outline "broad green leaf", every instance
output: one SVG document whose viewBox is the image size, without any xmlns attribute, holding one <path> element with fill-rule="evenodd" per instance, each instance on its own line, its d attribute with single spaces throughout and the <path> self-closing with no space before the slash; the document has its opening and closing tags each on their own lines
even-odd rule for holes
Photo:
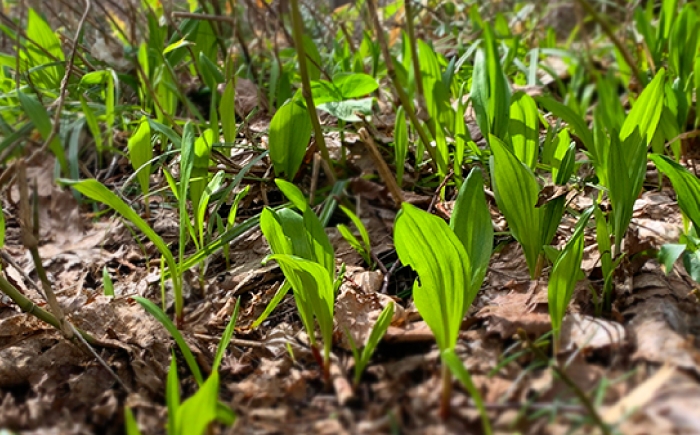
<svg viewBox="0 0 700 435">
<path fill-rule="evenodd" d="M 176 412 L 175 421 L 175 435 L 200 435 L 204 434 L 210 424 L 214 422 L 217 416 L 217 410 L 219 383 L 219 375 L 217 371 L 213 371 L 209 377 L 194 395 L 183 402 Z"/>
<path fill-rule="evenodd" d="M 518 159 L 534 170 L 538 161 L 539 141 L 539 113 L 535 101 L 528 95 L 524 93 L 519 93 L 513 101 L 510 107 L 510 120 L 508 124 L 508 129 L 514 153 Z"/>
<path fill-rule="evenodd" d="M 261 325 L 269 316 L 279 304 L 287 294 L 291 287 L 289 282 L 285 280 L 279 288 L 271 300 L 266 307 L 263 313 L 255 320 L 251 326 L 251 329 L 254 329 Z"/>
<path fill-rule="evenodd" d="M 620 253 L 621 244 L 632 217 L 634 203 L 640 193 L 646 172 L 647 152 L 646 143 L 639 135 L 637 130 L 622 143 L 613 133 L 609 149 L 608 174 L 608 193 L 612 207 L 613 219 L 613 232 L 615 239 L 615 256 Z"/>
<path fill-rule="evenodd" d="M 304 304 L 310 307 L 318 323 L 324 343 L 324 361 L 328 362 L 332 345 L 333 327 L 334 287 L 333 282 L 326 269 L 318 263 L 295 256 L 282 254 L 275 254 L 267 257 L 265 261 L 274 260 L 279 264 L 287 280 L 289 280 L 294 291 L 297 305 Z M 314 335 L 314 329 L 306 329 L 309 336 Z"/>
<path fill-rule="evenodd" d="M 269 153 L 272 160 L 274 169 L 277 176 L 283 176 L 289 180 L 293 179 L 300 167 L 311 137 L 312 126 L 307 109 L 296 101 L 290 101 L 284 105 L 275 113 L 270 124 L 269 139 Z"/>
<path fill-rule="evenodd" d="M 557 341 L 559 340 L 562 321 L 572 297 L 575 286 L 579 278 L 580 267 L 583 255 L 584 240 L 583 231 L 592 211 L 589 209 L 580 219 L 573 234 L 554 264 L 549 278 L 548 289 L 548 304 L 553 331 Z"/>
<path fill-rule="evenodd" d="M 480 168 L 474 168 L 463 183 L 456 200 L 450 222 L 450 227 L 463 245 L 470 260 L 472 277 L 470 286 L 472 291 L 465 304 L 470 305 L 474 297 L 480 288 L 487 271 L 493 247 L 493 229 L 491 217 L 484 193 L 484 181 Z"/>
<path fill-rule="evenodd" d="M 222 129 L 224 140 L 227 144 L 232 144 L 235 142 L 237 129 L 235 115 L 235 79 L 230 79 L 225 88 L 219 105 L 219 109 Z"/>
<path fill-rule="evenodd" d="M 537 262 L 542 248 L 542 225 L 543 221 L 542 210 L 536 206 L 540 189 L 534 175 L 507 147 L 504 143 L 492 135 L 489 142 L 493 153 L 490 164 L 492 177 L 492 185 L 497 204 L 506 219 L 514 238 L 521 244 L 527 262 L 531 277 L 535 278 Z"/>
<path fill-rule="evenodd" d="M 194 141 L 194 157 L 192 163 L 193 164 L 191 172 L 189 196 L 192 202 L 192 206 L 193 210 L 197 210 L 209 180 L 209 171 L 210 157 L 215 138 L 214 133 L 211 129 L 207 129 Z"/>
<path fill-rule="evenodd" d="M 196 227 L 199 238 L 200 246 L 204 244 L 205 226 L 205 219 L 206 211 L 210 201 L 211 196 L 220 189 L 222 183 L 225 175 L 224 171 L 218 171 L 209 182 L 205 188 L 196 211 L 196 218 L 195 220 L 197 227 Z"/>
<path fill-rule="evenodd" d="M 696 250 L 694 251 L 690 251 L 686 250 L 683 254 L 683 262 L 685 269 L 688 273 L 691 278 L 696 282 L 700 282 L 700 251 Z"/>
<path fill-rule="evenodd" d="M 352 123 L 356 122 L 360 122 L 363 120 L 355 113 L 359 113 L 367 117 L 371 116 L 373 112 L 372 107 L 374 99 L 372 96 L 367 98 L 328 102 L 317 105 L 317 109 L 322 110 L 334 116 L 343 121 Z"/>
<path fill-rule="evenodd" d="M 128 141 L 127 145 L 129 156 L 132 166 L 137 173 L 137 179 L 140 185 L 142 193 L 146 196 L 149 192 L 150 186 L 150 178 L 151 166 L 150 162 L 153 157 L 153 150 L 151 142 L 151 132 L 147 117 L 144 115 L 141 119 L 138 127 L 132 134 Z"/>
<path fill-rule="evenodd" d="M 466 301 L 472 298 L 470 261 L 462 243 L 442 219 L 419 209 L 407 203 L 403 203 L 401 211 L 397 216 L 394 231 L 394 240 L 398 256 L 402 263 L 417 271 L 418 277 L 413 286 L 413 296 L 417 309 L 435 336 L 438 346 L 442 350 L 453 348 L 456 344 L 461 323 L 468 308 Z"/>
<path fill-rule="evenodd" d="M 302 191 L 294 184 L 289 182 L 282 179 L 275 179 L 275 183 L 281 191 L 294 206 L 298 209 L 303 212 L 309 207 L 307 200 Z"/>
<path fill-rule="evenodd" d="M 649 144 L 654 136 L 659 123 L 663 106 L 664 98 L 665 76 L 665 71 L 662 67 L 651 82 L 645 88 L 626 117 L 620 132 L 620 138 L 623 142 L 632 134 L 635 129 L 639 129 L 639 133 L 642 138 L 646 138 L 646 143 Z"/>
<path fill-rule="evenodd" d="M 657 257 L 659 261 L 662 265 L 664 271 L 667 276 L 672 269 L 675 263 L 681 255 L 686 249 L 686 245 L 682 244 L 663 244 L 659 250 Z"/>
<path fill-rule="evenodd" d="M 572 150 L 575 152 L 575 145 L 571 140 L 569 133 L 567 129 L 562 129 L 558 134 L 555 140 L 554 139 L 555 145 L 553 152 L 551 164 L 552 168 L 552 178 L 556 184 L 565 184 L 569 177 L 566 173 L 568 168 L 565 165 L 561 176 L 559 176 L 562 166 L 568 153 Z"/>
<path fill-rule="evenodd" d="M 494 35 L 489 25 L 484 27 L 484 48 L 477 51 L 475 59 L 472 80 L 471 97 L 478 124 L 485 138 L 492 134 L 501 140 L 505 140 L 508 128 L 511 93 L 510 86 L 502 69 Z"/>
<path fill-rule="evenodd" d="M 474 384 L 470 375 L 463 363 L 453 349 L 447 349 L 442 352 L 441 358 L 443 363 L 447 365 L 454 376 L 460 381 L 471 397 L 480 413 L 484 434 L 489 435 L 492 433 L 491 426 L 487 411 L 480 393 Z"/>
<path fill-rule="evenodd" d="M 34 72 L 29 75 L 33 77 L 34 83 L 38 84 L 46 89 L 58 89 L 65 72 L 62 62 L 66 60 L 59 39 L 48 24 L 34 9 L 30 8 L 28 12 L 26 35 L 29 40 L 24 44 L 25 48 L 21 53 L 21 57 L 27 60 L 29 66 Z M 34 69 L 43 65 L 54 63 L 56 60 L 62 64 L 49 66 L 39 69 Z"/>
<path fill-rule="evenodd" d="M 400 106 L 397 110 L 396 114 L 394 132 L 394 145 L 396 174 L 396 179 L 399 186 L 402 186 L 403 182 L 404 166 L 406 161 L 408 150 L 408 127 L 406 123 L 406 117 L 404 109 Z"/>
<path fill-rule="evenodd" d="M 376 91 L 379 86 L 376 79 L 366 74 L 358 73 L 340 73 L 333 76 L 333 84 L 338 90 L 343 98 L 346 99 L 361 98 Z"/>
<path fill-rule="evenodd" d="M 450 126 L 454 123 L 452 119 L 453 113 L 450 106 L 450 99 L 449 90 L 446 85 L 442 82 L 442 71 L 440 64 L 436 55 L 432 48 L 424 41 L 418 39 L 417 43 L 418 55 L 425 101 L 427 111 L 430 116 L 438 125 L 442 124 Z"/>
<path fill-rule="evenodd" d="M 693 227 L 697 230 L 700 229 L 700 180 L 693 174 L 684 167 L 665 156 L 656 154 L 652 154 L 650 158 L 661 172 L 669 178 L 677 195 L 678 204 L 685 216 L 693 223 Z"/>
</svg>

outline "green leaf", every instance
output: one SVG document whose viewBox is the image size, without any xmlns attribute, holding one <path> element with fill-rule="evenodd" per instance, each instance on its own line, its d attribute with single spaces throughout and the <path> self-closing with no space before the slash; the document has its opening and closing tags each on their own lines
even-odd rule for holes
<svg viewBox="0 0 700 435">
<path fill-rule="evenodd" d="M 398 256 L 402 263 L 414 269 L 419 275 L 413 286 L 413 295 L 416 307 L 421 315 L 432 331 L 441 350 L 452 348 L 456 345 L 461 322 L 469 306 L 465 302 L 472 299 L 470 260 L 462 243 L 443 220 L 404 202 L 401 211 L 397 216 L 394 231 L 394 239 Z"/>
<path fill-rule="evenodd" d="M 372 329 L 359 359 L 358 360 L 356 352 L 355 354 L 355 359 L 354 378 L 353 382 L 355 386 L 359 385 L 360 380 L 363 372 L 370 360 L 376 348 L 386 332 L 391 323 L 394 312 L 394 303 L 390 302 L 382 311 L 378 317 Z M 352 336 L 348 333 L 348 338 L 352 341 Z"/>
<path fill-rule="evenodd" d="M 547 110 L 557 117 L 565 121 L 574 132 L 581 140 L 586 148 L 590 151 L 594 149 L 593 135 L 585 120 L 570 108 L 548 96 L 541 96 L 534 99 Z"/>
<path fill-rule="evenodd" d="M 700 180 L 693 174 L 684 167 L 665 156 L 656 154 L 652 154 L 650 158 L 661 172 L 669 178 L 677 195 L 678 204 L 682 211 L 693 224 L 694 229 L 700 229 Z"/>
<path fill-rule="evenodd" d="M 233 313 L 232 314 L 228 324 L 220 340 L 212 366 L 212 371 L 214 372 L 218 371 L 218 369 L 231 340 L 233 336 L 240 309 L 240 303 L 241 299 L 237 298 Z"/>
<path fill-rule="evenodd" d="M 294 184 L 282 179 L 275 179 L 275 183 L 277 186 L 292 204 L 298 209 L 303 212 L 309 207 L 307 200 L 302 191 Z"/>
<path fill-rule="evenodd" d="M 608 193 L 612 207 L 613 219 L 613 233 L 615 237 L 615 256 L 620 253 L 621 244 L 632 217 L 634 203 L 641 191 L 646 171 L 647 156 L 646 152 L 647 146 L 644 139 L 640 138 L 637 130 L 622 143 L 613 133 L 609 149 L 608 174 Z"/>
<path fill-rule="evenodd" d="M 514 153 L 518 159 L 534 170 L 538 161 L 539 141 L 539 113 L 534 99 L 525 93 L 519 93 L 513 101 L 510 107 L 510 119 L 508 127 Z"/>
<path fill-rule="evenodd" d="M 172 336 L 179 348 L 184 358 L 198 385 L 202 385 L 204 381 L 199 367 L 194 356 L 188 346 L 184 338 L 181 333 L 173 323 L 160 308 L 148 299 L 138 296 L 134 296 L 133 299 L 137 302 L 148 312 L 159 321 Z"/>
<path fill-rule="evenodd" d="M 297 306 L 304 305 L 310 308 L 318 323 L 324 343 L 324 362 L 328 363 L 332 344 L 333 328 L 334 286 L 326 268 L 316 262 L 291 255 L 275 254 L 266 258 L 265 262 L 273 260 L 279 264 L 286 278 L 294 290 Z M 309 336 L 314 335 L 314 328 L 306 329 Z"/>
<path fill-rule="evenodd" d="M 230 79 L 227 84 L 222 95 L 219 107 L 222 129 L 224 140 L 227 144 L 232 144 L 235 142 L 237 130 L 235 115 L 235 79 Z"/>
<path fill-rule="evenodd" d="M 417 44 L 419 63 L 420 68 L 425 102 L 428 113 L 433 120 L 439 124 L 451 125 L 455 122 L 452 119 L 453 113 L 450 106 L 450 99 L 449 90 L 442 80 L 442 71 L 440 64 L 436 55 L 432 48 L 424 41 L 418 39 Z"/>
<path fill-rule="evenodd" d="M 251 329 L 254 329 L 261 325 L 274 310 L 279 304 L 287 294 L 291 287 L 288 281 L 285 280 L 282 284 L 266 307 L 264 311 L 252 324 Z"/>
<path fill-rule="evenodd" d="M 125 418 L 125 429 L 127 435 L 141 435 L 139 428 L 132 411 L 128 406 L 124 406 Z"/>
<path fill-rule="evenodd" d="M 177 365 L 175 353 L 172 353 L 168 372 L 166 380 L 166 391 L 165 396 L 168 413 L 168 427 L 170 431 L 175 432 L 176 428 L 175 417 L 181 401 L 179 379 L 177 371 Z"/>
<path fill-rule="evenodd" d="M 101 131 L 98 124 L 97 117 L 93 110 L 82 95 L 79 95 L 78 97 L 81 104 L 81 109 L 82 111 L 89 129 L 92 136 L 95 141 L 95 146 L 98 154 L 101 154 L 104 150 L 103 140 Z"/>
<path fill-rule="evenodd" d="M 665 71 L 662 67 L 657 73 L 653 80 L 644 89 L 624 121 L 620 134 L 620 138 L 623 142 L 632 134 L 635 129 L 639 129 L 639 133 L 642 138 L 646 138 L 646 145 L 650 143 L 658 127 L 663 107 L 665 79 Z"/>
<path fill-rule="evenodd" d="M 103 292 L 105 296 L 113 297 L 115 296 L 113 283 L 107 267 L 108 266 L 104 265 L 102 273 L 103 281 L 103 287 L 104 291 Z"/>
<path fill-rule="evenodd" d="M 475 167 L 469 174 L 460 189 L 454 207 L 450 222 L 450 227 L 463 245 L 470 260 L 472 274 L 471 281 L 471 287 L 473 291 L 472 299 L 467 298 L 467 305 L 471 304 L 473 297 L 481 286 L 487 271 L 493 247 L 493 229 L 491 217 L 484 193 L 484 182 L 481 170 Z"/>
<path fill-rule="evenodd" d="M 22 58 L 27 60 L 30 69 L 47 64 L 53 63 L 57 60 L 62 63 L 66 60 L 59 39 L 48 24 L 35 10 L 30 8 L 28 12 L 26 35 L 29 41 L 25 43 L 25 48 L 20 54 Z M 63 64 L 46 67 L 29 74 L 33 77 L 34 83 L 38 84 L 46 89 L 58 89 L 61 81 L 64 75 L 65 69 Z"/>
<path fill-rule="evenodd" d="M 318 80 L 321 76 L 321 70 L 319 69 L 321 65 L 321 59 L 318 48 L 314 42 L 307 34 L 303 34 L 303 42 L 304 50 L 306 54 L 307 69 L 309 76 L 309 80 Z"/>
<path fill-rule="evenodd" d="M 64 183 L 69 185 L 85 196 L 91 199 L 102 203 L 112 208 L 125 219 L 137 227 L 154 244 L 166 261 L 168 268 L 171 272 L 175 272 L 172 279 L 175 290 L 175 304 L 177 313 L 181 313 L 182 307 L 182 295 L 180 290 L 180 283 L 178 279 L 178 269 L 173 256 L 168 247 L 160 236 L 129 206 L 101 183 L 94 179 L 89 179 L 77 182 L 69 180 L 60 180 Z"/>
<path fill-rule="evenodd" d="M 44 140 L 49 139 L 52 129 L 52 122 L 48 112 L 34 95 L 29 95 L 19 91 L 17 94 L 22 108 L 34 125 Z M 69 174 L 68 162 L 65 155 L 65 151 L 57 134 L 49 145 L 49 149 L 57 159 L 61 168 L 61 172 L 65 175 Z"/>
<path fill-rule="evenodd" d="M 189 195 L 192 202 L 192 206 L 193 210 L 197 210 L 209 180 L 209 169 L 210 157 L 215 138 L 214 133 L 211 129 L 207 129 L 194 142 L 194 154 L 192 164 Z"/>
<path fill-rule="evenodd" d="M 501 140 L 505 140 L 508 128 L 511 92 L 509 83 L 502 69 L 494 35 L 490 25 L 485 25 L 484 30 L 484 48 L 477 51 L 475 59 L 472 80 L 471 97 L 478 124 L 485 138 L 492 134 Z"/>
<path fill-rule="evenodd" d="M 531 277 L 535 278 L 538 259 L 542 248 L 542 227 L 543 221 L 542 208 L 536 207 L 540 188 L 531 170 L 519 160 L 515 156 L 504 143 L 494 136 L 491 136 L 489 141 L 492 151 L 491 163 L 492 185 L 497 204 L 504 216 L 514 237 L 521 244 L 527 262 Z"/>
<path fill-rule="evenodd" d="M 394 132 L 394 145 L 396 174 L 396 179 L 399 186 L 402 186 L 403 182 L 404 166 L 406 161 L 408 150 L 408 127 L 406 123 L 406 117 L 404 109 L 400 106 L 397 110 L 396 114 Z"/>
<path fill-rule="evenodd" d="M 217 416 L 217 409 L 219 382 L 219 376 L 218 372 L 214 371 L 195 394 L 183 402 L 176 412 L 175 421 L 175 435 L 203 435 L 211 423 L 214 422 Z"/>
<path fill-rule="evenodd" d="M 580 275 L 580 267 L 583 255 L 584 240 L 583 231 L 592 212 L 592 209 L 588 209 L 580 218 L 572 235 L 563 250 L 554 263 L 549 279 L 548 288 L 548 305 L 553 331 L 558 342 L 562 321 L 572 297 L 574 289 Z"/>
<path fill-rule="evenodd" d="M 298 102 L 290 101 L 284 105 L 275 113 L 270 124 L 269 139 L 269 151 L 275 172 L 279 176 L 284 175 L 287 180 L 293 179 L 302 163 L 311 136 L 312 126 L 307 110 Z"/>
<path fill-rule="evenodd" d="M 153 151 L 151 143 L 151 132 L 147 117 L 143 115 L 138 127 L 129 139 L 127 145 L 129 156 L 132 166 L 137 172 L 137 176 L 143 195 L 148 195 L 150 187 L 150 178 L 151 166 L 150 162 L 153 157 Z"/>
<path fill-rule="evenodd" d="M 376 91 L 379 86 L 376 79 L 369 75 L 361 73 L 340 73 L 333 76 L 333 85 L 336 87 L 343 99 L 361 98 Z"/>
<path fill-rule="evenodd" d="M 343 121 L 352 123 L 356 122 L 360 122 L 363 120 L 355 113 L 359 113 L 367 117 L 371 116 L 373 112 L 372 109 L 374 98 L 369 96 L 368 98 L 347 100 L 335 102 L 328 102 L 317 105 L 317 109 L 322 110 Z"/>
<path fill-rule="evenodd" d="M 686 245 L 682 244 L 663 244 L 659 250 L 657 258 L 662 265 L 666 276 L 673 268 L 673 266 L 677 260 L 686 249 Z"/>
</svg>

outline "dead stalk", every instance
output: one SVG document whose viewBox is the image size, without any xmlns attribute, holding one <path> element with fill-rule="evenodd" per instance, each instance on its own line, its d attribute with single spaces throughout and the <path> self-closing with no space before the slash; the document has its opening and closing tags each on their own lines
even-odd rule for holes
<svg viewBox="0 0 700 435">
<path fill-rule="evenodd" d="M 368 0 L 367 3 L 370 15 L 374 25 L 377 39 L 385 61 L 387 73 L 398 96 L 401 105 L 404 109 L 410 120 L 415 130 L 429 154 L 432 160 L 433 167 L 437 159 L 436 151 L 433 147 L 430 140 L 422 126 L 410 101 L 408 96 L 399 81 L 382 27 L 377 12 L 376 0 Z"/>
<path fill-rule="evenodd" d="M 398 185 L 388 166 L 379 152 L 372 138 L 364 127 L 358 130 L 358 134 L 359 134 L 378 170 L 381 177 L 387 186 L 397 206 L 400 206 L 404 200 L 401 190 Z"/>
<path fill-rule="evenodd" d="M 299 0 L 291 0 L 291 10 L 293 37 L 298 59 L 300 76 L 302 81 L 302 94 L 306 102 L 306 106 L 314 129 L 315 141 L 321 153 L 323 159 L 331 169 L 332 164 L 323 133 L 317 114 L 311 91 L 310 80 L 308 73 L 306 61 L 307 57 L 303 43 L 303 21 L 299 9 Z M 332 170 L 326 174 L 333 185 L 336 179 Z"/>
<path fill-rule="evenodd" d="M 18 184 L 20 197 L 19 206 L 19 219 L 21 230 L 21 237 L 23 245 L 31 254 L 37 274 L 40 280 L 44 295 L 54 316 L 58 322 L 59 328 L 66 338 L 71 339 L 73 332 L 66 324 L 63 311 L 59 304 L 49 281 L 41 260 L 38 249 L 38 236 L 39 232 L 38 211 L 38 205 L 36 201 L 36 188 L 30 205 L 29 191 L 27 182 L 26 167 L 24 160 L 20 159 L 16 164 Z"/>
</svg>

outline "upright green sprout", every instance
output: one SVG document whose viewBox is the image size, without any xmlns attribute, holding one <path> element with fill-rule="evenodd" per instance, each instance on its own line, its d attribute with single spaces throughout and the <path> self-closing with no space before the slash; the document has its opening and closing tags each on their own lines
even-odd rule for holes
<svg viewBox="0 0 700 435">
<path fill-rule="evenodd" d="M 460 211 L 453 216 L 452 229 L 441 219 L 405 202 L 397 216 L 394 231 L 395 246 L 400 260 L 417 271 L 418 277 L 413 286 L 413 297 L 417 309 L 434 334 L 441 353 L 455 349 L 462 321 L 481 286 L 492 250 L 493 236 L 492 224 L 483 191 L 483 179 L 479 170 L 475 168 L 466 179 L 460 191 L 455 208 Z M 448 417 L 452 378 L 449 365 L 444 364 L 442 372 L 443 392 L 440 411 L 444 419 Z"/>
</svg>

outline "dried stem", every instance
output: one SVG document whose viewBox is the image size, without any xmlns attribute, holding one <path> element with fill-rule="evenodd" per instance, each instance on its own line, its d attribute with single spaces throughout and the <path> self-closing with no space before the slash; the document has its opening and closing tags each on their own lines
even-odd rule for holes
<svg viewBox="0 0 700 435">
<path fill-rule="evenodd" d="M 362 141 L 365 145 L 378 170 L 381 177 L 387 186 L 397 206 L 400 206 L 404 200 L 401 190 L 398 185 L 388 166 L 379 152 L 372 138 L 364 127 L 359 129 L 358 133 Z"/>
<path fill-rule="evenodd" d="M 368 0 L 367 3 L 369 10 L 375 29 L 377 40 L 380 46 L 386 65 L 388 75 L 398 96 L 401 105 L 404 109 L 423 144 L 431 157 L 433 166 L 437 160 L 436 150 L 434 149 L 428 136 L 422 126 L 410 101 L 408 96 L 399 81 L 382 27 L 377 12 L 376 0 Z"/>
<path fill-rule="evenodd" d="M 300 75 L 302 82 L 302 94 L 306 102 L 306 106 L 314 129 L 315 141 L 321 153 L 323 159 L 332 169 L 332 164 L 320 124 L 311 92 L 310 81 L 307 68 L 306 59 L 307 58 L 303 42 L 303 23 L 299 8 L 299 0 L 291 0 L 291 10 L 293 37 L 298 59 Z M 331 184 L 335 184 L 335 174 L 330 170 L 327 175 L 331 182 Z"/>
</svg>

